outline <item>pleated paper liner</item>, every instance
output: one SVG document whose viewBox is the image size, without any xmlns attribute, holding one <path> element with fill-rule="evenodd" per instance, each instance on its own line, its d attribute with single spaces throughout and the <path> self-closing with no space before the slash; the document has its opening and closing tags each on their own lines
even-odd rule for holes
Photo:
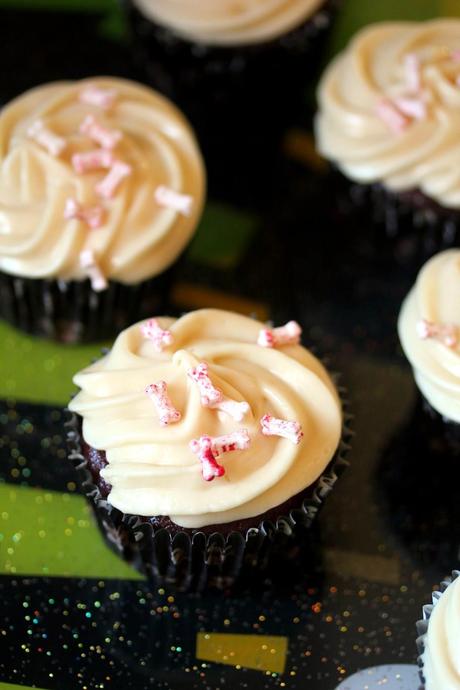
<svg viewBox="0 0 460 690">
<path fill-rule="evenodd" d="M 140 320 L 154 313 L 162 313 L 167 303 L 172 276 L 173 269 L 169 269 L 160 275 L 135 285 L 127 285 L 110 281 L 107 289 L 100 292 L 93 291 L 89 280 L 75 281 L 24 278 L 0 273 L 0 316 L 14 326 L 32 335 L 69 343 L 98 341 L 112 337 L 136 320 Z"/>
<path fill-rule="evenodd" d="M 426 638 L 429 625 L 429 621 L 433 611 L 439 600 L 447 589 L 460 575 L 460 571 L 454 570 L 452 573 L 451 578 L 448 578 L 441 583 L 439 591 L 434 592 L 432 596 L 432 603 L 423 606 L 423 619 L 416 623 L 416 628 L 418 636 L 416 642 L 418 653 L 418 663 L 420 671 L 420 675 L 421 683 L 420 690 L 424 690 L 426 682 L 424 674 L 424 667 L 423 656 L 425 649 Z"/>
<path fill-rule="evenodd" d="M 298 507 L 287 515 L 280 515 L 275 522 L 264 520 L 248 529 L 224 534 L 217 531 L 208 535 L 198 529 L 171 534 L 167 529 L 154 527 L 154 519 L 124 514 L 112 506 L 102 495 L 94 480 L 82 451 L 81 420 L 73 413 L 68 423 L 69 458 L 77 469 L 82 490 L 92 504 L 106 542 L 112 549 L 146 576 L 156 586 L 165 586 L 183 591 L 203 591 L 207 589 L 227 590 L 231 588 L 244 588 L 265 579 L 282 575 L 295 562 L 303 545 L 308 549 L 313 548 L 306 542 L 316 517 L 340 476 L 349 464 L 347 458 L 352 434 L 347 402 L 343 397 L 345 390 L 340 389 L 344 411 L 342 437 L 336 452 L 321 476 L 301 494 L 303 498 Z M 310 563 L 312 574 L 315 565 Z"/>
<path fill-rule="evenodd" d="M 333 206 L 334 220 L 338 231 L 343 235 L 343 227 L 348 225 L 347 240 L 351 243 L 361 240 L 367 242 L 370 248 L 369 253 L 390 252 L 398 262 L 414 266 L 414 270 L 418 268 L 432 255 L 447 248 L 460 245 L 460 209 L 451 209 L 442 206 L 418 190 L 407 191 L 399 193 L 390 191 L 382 184 L 359 184 L 348 179 L 337 170 L 331 170 L 330 174 L 325 178 L 323 186 L 329 196 L 323 201 L 330 206 L 331 195 L 334 199 Z"/>
</svg>

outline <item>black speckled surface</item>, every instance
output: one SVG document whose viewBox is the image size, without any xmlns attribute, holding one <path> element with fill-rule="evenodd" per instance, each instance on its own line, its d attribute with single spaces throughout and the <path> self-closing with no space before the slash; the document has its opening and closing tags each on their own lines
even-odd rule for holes
<svg viewBox="0 0 460 690">
<path fill-rule="evenodd" d="M 398 264 L 366 243 L 366 228 L 335 230 L 313 193 L 317 189 L 303 169 L 287 163 L 278 186 L 279 196 L 259 209 L 262 230 L 237 270 L 216 272 L 185 262 L 182 278 L 264 302 L 277 323 L 294 317 L 305 326 L 306 339 L 318 344 L 321 353 L 333 352 L 332 367 L 343 372 L 355 416 L 352 464 L 327 502 L 318 524 L 319 552 L 308 576 L 299 571 L 295 583 L 275 592 L 261 583 L 260 595 L 231 597 L 223 595 L 186 596 L 151 590 L 144 582 L 127 579 L 31 576 L 15 574 L 3 567 L 0 577 L 0 681 L 54 690 L 133 689 L 267 690 L 274 688 L 333 690 L 344 677 L 368 666 L 416 662 L 415 623 L 434 586 L 459 563 L 460 525 L 452 457 L 424 425 L 411 372 L 400 351 L 395 330 L 398 309 L 418 267 Z M 65 459 L 61 409 L 49 406 L 7 400 L 0 402 L 0 488 L 38 487 L 46 503 L 50 490 L 75 495 L 75 474 Z M 56 63 L 51 53 L 29 72 L 12 78 L 13 65 L 26 69 L 9 42 L 0 83 L 0 97 L 5 100 L 31 84 L 53 78 L 106 71 L 130 75 L 126 51 L 89 39 L 83 64 Z M 282 657 L 281 640 L 288 645 L 284 671 L 271 671 L 270 648 L 255 652 L 240 665 L 241 634 L 246 652 L 260 635 L 278 636 L 272 657 Z M 197 635 L 227 634 L 217 662 L 197 658 Z M 0 34 L 5 38 L 5 16 L 13 36 L 21 25 L 21 15 L 9 11 L 0 20 Z M 19 534 L 27 525 L 27 517 L 18 508 L 5 518 L 0 504 L 0 519 L 12 521 Z M 7 563 L 9 545 L 0 538 L 0 563 Z M 37 15 L 36 31 L 46 43 L 47 27 Z M 59 18 L 61 34 L 73 22 Z"/>
</svg>

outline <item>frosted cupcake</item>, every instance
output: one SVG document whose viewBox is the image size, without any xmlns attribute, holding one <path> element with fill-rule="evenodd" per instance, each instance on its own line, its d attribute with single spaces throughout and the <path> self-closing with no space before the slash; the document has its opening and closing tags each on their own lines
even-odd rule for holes
<svg viewBox="0 0 460 690">
<path fill-rule="evenodd" d="M 332 378 L 317 359 L 299 344 L 300 329 L 294 322 L 274 331 L 251 319 L 228 312 L 202 309 L 177 319 L 161 318 L 135 325 L 120 334 L 109 354 L 73 378 L 80 391 L 69 406 L 79 420 L 79 429 L 72 434 L 73 460 L 88 472 L 86 492 L 94 499 L 103 527 L 122 552 L 151 575 L 170 574 L 171 580 L 185 587 L 205 569 L 208 548 L 217 547 L 221 573 L 231 566 L 235 576 L 246 554 L 255 562 L 261 550 L 267 550 L 267 533 L 293 534 L 296 523 L 307 527 L 331 489 L 344 462 L 342 405 Z M 181 575 L 174 566 L 174 547 L 181 544 Z M 191 558 L 192 544 L 198 548 L 198 563 Z"/>
<path fill-rule="evenodd" d="M 283 129 L 296 117 L 300 121 L 305 90 L 315 65 L 319 63 L 320 46 L 331 25 L 337 0 L 203 0 L 199 2 L 193 0 L 127 0 L 133 33 L 133 52 L 148 82 L 168 95 L 184 109 L 198 132 L 211 170 L 210 178 L 211 190 L 221 196 L 246 195 L 251 198 L 266 186 L 268 176 L 267 161 L 272 161 Z"/>
<path fill-rule="evenodd" d="M 417 629 L 420 636 L 417 640 L 417 645 L 420 653 L 419 661 L 422 690 L 459 690 L 460 682 L 460 571 L 453 571 L 452 577 L 442 582 L 439 591 L 433 593 L 432 604 L 423 607 L 423 620 L 417 624 Z"/>
<path fill-rule="evenodd" d="M 29 332 L 69 341 L 104 337 L 122 327 L 136 315 L 146 315 L 165 301 L 168 271 L 192 237 L 202 212 L 205 190 L 205 173 L 202 158 L 191 128 L 180 112 L 167 100 L 147 87 L 128 81 L 112 78 L 96 78 L 77 82 L 59 82 L 38 87 L 20 96 L 5 107 L 0 114 L 0 315 Z"/>
<path fill-rule="evenodd" d="M 404 238 L 409 247 L 431 253 L 459 241 L 460 213 L 460 176 L 456 162 L 460 153 L 460 19 L 446 19 L 423 22 L 394 22 L 371 25 L 360 31 L 345 50 L 330 64 L 321 80 L 318 91 L 319 110 L 316 119 L 316 137 L 318 150 L 343 175 L 342 188 L 346 188 L 351 201 L 349 209 L 352 214 L 360 207 L 363 223 L 375 222 L 391 237 Z"/>
<path fill-rule="evenodd" d="M 399 335 L 403 349 L 413 368 L 415 380 L 430 413 L 436 421 L 440 422 L 449 435 L 460 440 L 460 265 L 460 249 L 451 249 L 436 255 L 427 262 L 420 272 L 415 285 L 403 303 L 399 317 L 398 326 Z"/>
</svg>

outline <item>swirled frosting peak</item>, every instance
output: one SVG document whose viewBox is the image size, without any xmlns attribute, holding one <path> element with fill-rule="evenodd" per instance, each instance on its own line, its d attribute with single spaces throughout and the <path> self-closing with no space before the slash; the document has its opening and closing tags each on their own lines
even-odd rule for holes
<svg viewBox="0 0 460 690">
<path fill-rule="evenodd" d="M 112 78 L 96 78 L 75 82 L 60 82 L 37 87 L 12 101 L 0 112 L 0 270 L 18 276 L 80 280 L 90 276 L 94 289 L 103 289 L 107 278 L 127 284 L 136 283 L 160 273 L 170 265 L 187 244 L 196 227 L 202 211 L 205 188 L 205 175 L 202 159 L 192 131 L 182 115 L 170 102 L 150 89 L 130 81 Z"/>
<path fill-rule="evenodd" d="M 69 407 L 83 418 L 83 437 L 90 446 L 105 451 L 108 463 L 102 474 L 111 486 L 110 503 L 123 512 L 148 516 L 168 515 L 178 525 L 194 528 L 257 516 L 281 504 L 313 483 L 323 471 L 335 453 L 341 434 L 341 406 L 334 385 L 320 362 L 301 345 L 290 344 L 272 348 L 258 345 L 257 340 L 263 325 L 249 318 L 225 311 L 199 310 L 177 319 L 159 318 L 154 324 L 171 335 L 170 343 L 159 350 L 154 340 L 146 336 L 146 322 L 134 325 L 120 334 L 109 354 L 75 376 L 74 381 L 81 389 Z M 261 421 L 265 415 L 269 416 L 266 434 Z M 144 390 L 154 383 L 155 389 Z M 234 404 L 228 408 L 224 401 Z"/>
<path fill-rule="evenodd" d="M 440 19 L 426 22 L 398 22 L 374 24 L 360 31 L 345 51 L 334 60 L 322 78 L 318 91 L 319 109 L 316 121 L 317 146 L 320 152 L 339 167 L 349 178 L 364 183 L 382 182 L 389 190 L 397 192 L 418 189 L 443 206 L 460 209 L 460 177 L 457 164 L 460 153 L 460 19 Z"/>
<path fill-rule="evenodd" d="M 185 39 L 211 45 L 230 45 L 257 43 L 274 39 L 287 33 L 304 22 L 323 4 L 324 0 L 199 0 L 133 0 L 143 14 L 154 21 L 169 28 Z"/>
<path fill-rule="evenodd" d="M 435 410 L 452 421 L 460 422 L 460 250 L 453 249 L 440 253 L 428 261 L 420 272 L 415 285 L 404 302 L 399 317 L 398 328 L 402 347 L 413 368 L 416 381 L 422 393 Z"/>
<path fill-rule="evenodd" d="M 425 649 L 422 656 L 423 664 L 423 672 L 426 690 L 460 690 L 460 576 L 455 579 L 436 601 L 429 620 L 428 629 L 424 643 Z"/>
</svg>

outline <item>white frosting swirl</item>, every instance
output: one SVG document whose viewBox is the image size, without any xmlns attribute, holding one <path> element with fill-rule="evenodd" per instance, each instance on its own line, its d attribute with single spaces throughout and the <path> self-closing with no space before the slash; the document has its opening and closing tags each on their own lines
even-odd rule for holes
<svg viewBox="0 0 460 690">
<path fill-rule="evenodd" d="M 133 0 L 143 14 L 152 20 L 171 29 L 183 38 L 209 45 L 226 46 L 255 43 L 272 40 L 287 33 L 300 25 L 311 16 L 323 4 L 325 0 L 199 0 Z"/>
<path fill-rule="evenodd" d="M 460 690 L 460 577 L 457 577 L 448 587 L 437 602 L 434 607 L 429 620 L 428 629 L 425 639 L 425 649 L 422 656 L 426 690 Z"/>
<path fill-rule="evenodd" d="M 13 100 L 0 114 L 0 269 L 7 273 L 34 278 L 83 279 L 86 274 L 80 265 L 79 254 L 84 249 L 91 249 L 104 275 L 119 282 L 131 284 L 159 274 L 172 263 L 190 239 L 201 215 L 205 188 L 205 176 L 203 162 L 192 131 L 181 113 L 167 100 L 147 87 L 126 80 L 111 78 L 99 78 L 75 82 L 55 83 L 38 87 Z M 133 171 L 120 185 L 113 198 L 106 201 L 97 196 L 96 186 L 107 173 L 107 169 L 78 174 L 71 165 L 73 153 L 95 150 L 98 145 L 78 129 L 89 112 L 106 127 L 120 131 L 123 137 L 114 150 L 115 157 L 129 164 Z M 63 219 L 68 198 L 74 198 L 82 207 L 90 208 L 101 204 L 105 207 L 103 225 L 97 229 L 90 229 L 84 221 Z M 189 217 L 157 204 L 154 191 L 162 185 L 193 198 L 192 211 Z M 67 147 L 55 157 L 27 135 L 28 128 L 39 119 L 49 131 L 65 139 Z M 115 91 L 116 97 L 112 106 L 106 110 L 81 102 L 78 97 L 88 85 Z"/>
<path fill-rule="evenodd" d="M 420 23 L 411 22 L 381 23 L 367 27 L 359 32 L 345 51 L 336 58 L 325 72 L 318 89 L 319 109 L 316 121 L 317 148 L 327 158 L 333 161 L 349 178 L 364 183 L 382 182 L 389 190 L 398 192 L 417 188 L 445 207 L 460 208 L 460 174 L 457 163 L 460 156 L 460 58 L 460 19 L 441 19 Z M 414 119 L 400 132 L 393 132 L 377 113 L 382 98 L 393 99 L 401 96 L 421 101 L 427 113 L 419 119 Z M 421 86 L 418 93 L 409 93 L 406 61 L 409 55 L 420 63 Z"/>
<path fill-rule="evenodd" d="M 320 362 L 299 344 L 269 350 L 256 344 L 259 331 L 263 325 L 249 318 L 224 311 L 200 310 L 178 319 L 159 318 L 160 326 L 172 330 L 173 344 L 158 354 L 152 342 L 143 337 L 138 323 L 121 333 L 108 355 L 75 376 L 74 381 L 81 389 L 69 407 L 83 417 L 83 436 L 90 446 L 106 451 L 108 464 L 102 475 L 112 486 L 109 502 L 123 512 L 148 516 L 168 515 L 178 525 L 194 528 L 256 516 L 281 504 L 313 483 L 332 459 L 341 436 L 341 406 L 334 385 Z M 225 465 L 226 476 L 208 483 L 202 479 L 200 462 L 188 447 L 190 441 L 203 435 L 218 436 L 230 433 L 242 427 L 249 431 L 252 443 L 248 449 L 225 454 L 218 460 Z M 201 361 L 208 363 L 211 380 L 228 398 L 249 403 L 250 409 L 242 423 L 235 422 L 228 414 L 201 406 L 199 389 L 187 375 L 187 370 Z M 171 400 L 182 416 L 180 422 L 162 428 L 154 408 L 144 391 L 145 387 L 160 380 L 166 381 Z M 298 421 L 306 434 L 298 446 L 284 438 L 262 435 L 259 420 L 268 412 L 279 418 Z"/>
<path fill-rule="evenodd" d="M 439 325 L 452 325 L 460 328 L 460 249 L 451 249 L 437 255 L 428 261 L 419 274 L 415 285 L 404 302 L 399 317 L 398 328 L 402 347 L 413 368 L 416 381 L 422 393 L 436 411 L 453 421 L 460 423 L 460 345 L 449 347 L 440 340 L 435 338 L 422 339 L 418 334 L 417 325 L 422 319 Z"/>
</svg>

